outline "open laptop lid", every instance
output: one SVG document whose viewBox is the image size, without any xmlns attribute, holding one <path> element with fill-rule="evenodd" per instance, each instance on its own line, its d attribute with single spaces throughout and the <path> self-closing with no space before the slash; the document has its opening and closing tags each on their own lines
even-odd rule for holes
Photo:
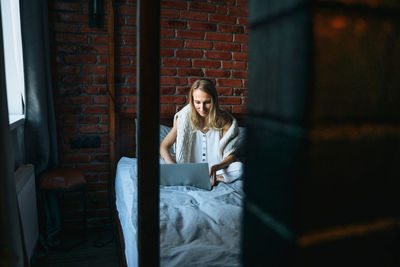
<svg viewBox="0 0 400 267">
<path fill-rule="evenodd" d="M 211 185 L 210 181 L 208 163 L 187 163 L 183 164 L 160 164 L 160 185 L 164 185 L 169 186 L 175 185 L 194 186 L 202 189 L 211 190 Z"/>
</svg>

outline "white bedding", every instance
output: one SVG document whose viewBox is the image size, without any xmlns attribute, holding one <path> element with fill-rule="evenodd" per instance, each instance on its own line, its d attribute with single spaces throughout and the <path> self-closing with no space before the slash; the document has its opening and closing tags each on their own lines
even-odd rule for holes
<svg viewBox="0 0 400 267">
<path fill-rule="evenodd" d="M 230 184 L 220 183 L 210 191 L 203 190 L 187 186 L 176 186 L 160 187 L 160 266 L 240 266 L 240 244 L 242 205 L 242 180 Z M 116 182 L 116 204 L 124 235 L 125 245 L 125 253 L 129 267 L 137 265 L 137 254 L 136 231 L 137 224 L 136 201 L 137 197 L 136 186 L 137 182 L 136 169 L 136 159 L 122 158 L 118 164 Z"/>
</svg>

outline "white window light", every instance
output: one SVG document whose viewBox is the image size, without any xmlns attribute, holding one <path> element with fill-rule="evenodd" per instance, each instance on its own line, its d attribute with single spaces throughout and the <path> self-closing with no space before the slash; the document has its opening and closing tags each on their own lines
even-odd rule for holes
<svg viewBox="0 0 400 267">
<path fill-rule="evenodd" d="M 20 119 L 24 118 L 24 108 L 23 103 L 25 103 L 25 92 L 24 73 L 23 56 L 21 34 L 20 18 L 19 1 L 11 0 L 1 0 L 1 11 L 2 21 L 3 39 L 4 55 L 6 79 L 7 95 L 8 109 L 10 117 L 10 124 Z"/>
</svg>

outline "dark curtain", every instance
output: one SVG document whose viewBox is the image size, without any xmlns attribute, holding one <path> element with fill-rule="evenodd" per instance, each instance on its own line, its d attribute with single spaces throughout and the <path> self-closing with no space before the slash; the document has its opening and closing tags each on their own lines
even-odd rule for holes
<svg viewBox="0 0 400 267">
<path fill-rule="evenodd" d="M 58 164 L 57 143 L 55 117 L 52 92 L 50 64 L 49 34 L 48 19 L 48 6 L 46 0 L 20 0 L 21 24 L 24 64 L 26 95 L 25 140 L 25 155 L 26 163 L 34 164 L 37 175 L 47 169 L 56 167 Z"/>
<path fill-rule="evenodd" d="M 11 137 L 9 124 L 6 92 L 5 73 L 4 65 L 3 44 L 1 21 L 1 9 L 0 12 L 0 82 L 0 149 L 1 147 L 0 154 L 0 266 L 24 266 L 24 254 L 20 224 L 18 212 L 17 195 L 16 195 L 14 175 L 14 158 L 11 143 Z"/>
</svg>

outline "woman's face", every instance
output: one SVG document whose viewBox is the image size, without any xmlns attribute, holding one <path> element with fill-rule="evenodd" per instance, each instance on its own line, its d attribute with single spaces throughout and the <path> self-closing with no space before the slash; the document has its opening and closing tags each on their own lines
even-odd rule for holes
<svg viewBox="0 0 400 267">
<path fill-rule="evenodd" d="M 199 89 L 195 89 L 193 92 L 193 100 L 194 106 L 196 110 L 201 117 L 207 117 L 210 111 L 212 104 L 212 97 L 207 93 Z"/>
</svg>

